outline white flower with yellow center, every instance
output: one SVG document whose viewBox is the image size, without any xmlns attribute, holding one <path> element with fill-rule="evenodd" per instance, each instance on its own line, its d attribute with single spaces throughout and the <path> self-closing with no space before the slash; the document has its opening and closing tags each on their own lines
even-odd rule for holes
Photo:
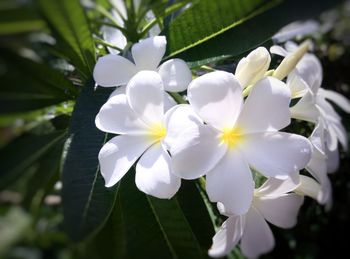
<svg viewBox="0 0 350 259">
<path fill-rule="evenodd" d="M 233 74 L 221 71 L 216 71 L 202 76 L 192 81 L 188 89 L 188 97 L 190 104 L 203 123 L 198 123 L 184 130 L 170 146 L 170 151 L 172 158 L 173 172 L 180 177 L 186 179 L 193 179 L 206 175 L 206 189 L 211 201 L 224 203 L 227 210 L 235 214 L 243 214 L 247 212 L 253 199 L 254 184 L 250 167 L 268 177 L 285 179 L 292 175 L 297 174 L 300 169 L 304 168 L 310 159 L 311 147 L 309 141 L 301 136 L 277 131 L 290 124 L 290 113 L 289 108 L 290 98 L 290 91 L 283 82 L 271 77 L 265 78 L 256 83 L 244 104 L 243 105 L 242 88 Z M 175 110 L 171 116 L 191 118 L 195 121 L 193 114 Z"/>
<path fill-rule="evenodd" d="M 131 79 L 126 88 L 126 94 L 122 93 L 112 97 L 104 104 L 96 117 L 96 127 L 103 131 L 120 135 L 113 138 L 104 145 L 100 151 L 99 158 L 101 172 L 107 187 L 115 185 L 127 172 L 136 161 L 140 158 L 136 166 L 136 184 L 139 189 L 147 194 L 160 198 L 170 198 L 176 193 L 180 186 L 180 178 L 172 174 L 172 169 L 170 163 L 170 157 L 166 150 L 165 144 L 167 136 L 174 137 L 172 131 L 167 129 L 165 124 L 166 116 L 164 106 L 164 89 L 163 82 L 158 73 L 151 71 L 142 71 L 137 74 Z M 183 120 L 183 127 L 191 126 L 194 122 Z"/>
<path fill-rule="evenodd" d="M 93 74 L 95 81 L 98 85 L 105 87 L 112 87 L 126 85 L 133 76 L 137 73 L 144 70 L 157 72 L 162 79 L 165 91 L 176 92 L 180 92 L 185 90 L 192 79 L 192 74 L 186 63 L 180 59 L 171 59 L 159 65 L 165 53 L 166 47 L 166 38 L 163 36 L 157 36 L 155 37 L 147 38 L 133 45 L 131 51 L 134 63 L 123 57 L 122 56 L 110 54 L 99 58 L 95 66 Z"/>
<path fill-rule="evenodd" d="M 252 205 L 246 214 L 242 215 L 236 215 L 228 213 L 225 206 L 219 203 L 218 208 L 220 212 L 228 217 L 214 237 L 212 246 L 209 251 L 209 255 L 213 257 L 221 257 L 227 255 L 239 242 L 243 255 L 249 258 L 256 258 L 263 254 L 272 250 L 274 246 L 275 242 L 272 232 L 267 222 L 281 228 L 291 228 L 296 224 L 298 212 L 303 202 L 303 197 L 294 193 L 290 193 L 299 185 L 290 180 L 283 181 L 270 178 L 262 186 L 254 191 L 254 197 Z"/>
</svg>

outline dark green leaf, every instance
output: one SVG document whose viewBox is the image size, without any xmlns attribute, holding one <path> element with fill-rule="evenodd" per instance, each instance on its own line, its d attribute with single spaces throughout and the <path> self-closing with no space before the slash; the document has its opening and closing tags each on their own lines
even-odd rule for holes
<svg viewBox="0 0 350 259">
<path fill-rule="evenodd" d="M 176 197 L 169 200 L 163 200 L 151 197 L 144 194 L 136 188 L 134 177 L 134 172 L 132 169 L 122 180 L 119 189 L 116 205 L 114 210 L 106 225 L 91 243 L 95 244 L 94 251 L 97 253 L 96 258 L 103 258 L 108 255 L 109 258 L 177 258 L 207 258 L 207 251 L 210 245 L 211 239 L 214 232 L 207 210 L 194 182 L 184 182 Z"/>
<path fill-rule="evenodd" d="M 227 55 L 238 55 L 262 44 L 268 40 L 282 27 L 289 23 L 298 19 L 310 18 L 342 1 L 324 1 L 312 0 L 308 1 L 296 0 L 224 0 L 220 1 L 202 0 L 180 15 L 171 23 L 168 29 L 165 33 L 168 40 L 168 57 L 173 56 L 177 56 L 182 58 L 189 62 L 207 63 L 212 60 Z"/>
<path fill-rule="evenodd" d="M 24 198 L 22 204 L 28 209 L 34 205 L 37 209 L 42 202 L 43 199 L 47 193 L 49 191 L 59 178 L 59 175 L 63 149 L 65 138 L 59 141 L 53 148 L 38 161 L 38 166 L 34 173 L 30 177 L 27 182 L 25 192 L 23 196 Z"/>
<path fill-rule="evenodd" d="M 6 68 L 7 72 L 0 76 L 2 84 L 0 88 L 0 101 L 2 104 L 0 109 L 0 113 L 21 112 L 42 108 L 63 102 L 69 100 L 74 100 L 79 90 L 68 80 L 62 74 L 48 66 L 20 56 L 7 49 L 0 49 L 0 53 L 1 57 L 0 64 Z"/>
<path fill-rule="evenodd" d="M 4 35 L 22 33 L 41 30 L 41 29 L 45 28 L 45 23 L 37 14 L 33 8 L 23 7 L 17 7 L 15 8 L 8 8 L 0 9 L 0 35 Z"/>
<path fill-rule="evenodd" d="M 64 216 L 64 228 L 72 239 L 77 241 L 85 238 L 100 228 L 107 219 L 113 207 L 117 191 L 117 187 L 107 189 L 104 185 L 104 181 L 99 170 L 98 154 L 100 150 L 107 138 L 106 134 L 98 130 L 95 125 L 95 117 L 101 107 L 107 100 L 111 90 L 106 88 L 99 88 L 94 92 L 94 82 L 89 82 L 83 89 L 77 101 L 72 117 L 72 121 L 70 131 L 70 143 L 68 146 L 68 152 L 65 160 L 62 179 L 63 183 L 63 188 L 62 192 Z"/>
<path fill-rule="evenodd" d="M 44 156 L 47 152 L 66 137 L 66 131 L 58 131 L 43 135 L 35 135 L 31 134 L 23 135 L 13 141 L 4 148 L 0 150 L 0 190 L 6 187 L 20 178 L 23 173 L 25 173 L 28 168 L 37 163 L 40 158 Z"/>
<path fill-rule="evenodd" d="M 81 74 L 83 79 L 87 80 L 91 75 L 95 61 L 95 47 L 90 28 L 85 12 L 79 0 L 63 0 L 57 1 L 51 0 L 38 0 L 39 6 L 47 21 L 50 26 L 52 32 L 57 41 L 57 44 L 61 51 L 69 58 L 71 63 L 74 64 Z"/>
</svg>

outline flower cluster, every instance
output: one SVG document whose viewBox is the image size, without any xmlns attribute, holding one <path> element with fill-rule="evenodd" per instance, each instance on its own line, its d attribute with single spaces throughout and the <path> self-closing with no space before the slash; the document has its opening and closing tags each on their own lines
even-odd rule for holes
<svg viewBox="0 0 350 259">
<path fill-rule="evenodd" d="M 350 102 L 342 96 L 332 91 L 320 88 L 322 80 L 322 70 L 319 60 L 312 54 L 307 53 L 310 43 L 306 42 L 299 46 L 288 42 L 285 48 L 273 46 L 270 52 L 285 57 L 276 70 L 269 70 L 271 58 L 269 53 L 264 47 L 259 47 L 238 63 L 235 73 L 216 71 L 205 74 L 192 80 L 192 73 L 183 60 L 172 59 L 160 64 L 165 52 L 166 38 L 161 35 L 140 41 L 131 48 L 133 62 L 121 56 L 111 54 L 100 58 L 95 66 L 94 77 L 97 84 L 104 87 L 118 86 L 96 116 L 96 125 L 101 131 L 118 134 L 104 145 L 99 154 L 100 168 L 107 187 L 115 185 L 137 161 L 135 179 L 138 189 L 149 195 L 161 198 L 172 198 L 181 186 L 181 179 L 205 179 L 207 195 L 212 202 L 216 202 L 221 214 L 228 217 L 214 237 L 209 256 L 218 257 L 228 254 L 239 242 L 244 255 L 252 259 L 271 250 L 274 245 L 274 238 L 267 222 L 282 228 L 293 227 L 305 194 L 312 197 L 322 204 L 331 205 L 331 186 L 327 174 L 336 170 L 339 162 L 338 141 L 347 149 L 347 136 L 340 117 L 327 100 L 333 101 L 346 111 L 350 113 Z M 315 124 L 315 128 L 310 137 L 283 131 L 293 119 L 303 120 Z M 173 93 L 186 91 L 186 104 L 177 104 L 172 97 Z M 299 174 L 305 168 L 312 177 Z M 295 104 L 290 108 L 292 98 Z"/>
</svg>

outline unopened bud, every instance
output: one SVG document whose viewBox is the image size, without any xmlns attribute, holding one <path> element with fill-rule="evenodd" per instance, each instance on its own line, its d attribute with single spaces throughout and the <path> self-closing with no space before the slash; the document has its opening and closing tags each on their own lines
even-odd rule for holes
<svg viewBox="0 0 350 259">
<path fill-rule="evenodd" d="M 311 42 L 309 41 L 305 41 L 293 52 L 287 55 L 282 61 L 275 71 L 273 75 L 275 77 L 280 80 L 282 80 L 286 77 L 287 77 L 290 72 L 295 68 L 297 64 L 310 48 L 311 46 Z"/>
<path fill-rule="evenodd" d="M 263 78 L 269 67 L 271 59 L 270 55 L 266 48 L 260 47 L 253 51 L 246 57 L 240 60 L 235 71 L 235 75 L 238 80 L 243 88 L 253 84 Z"/>
</svg>

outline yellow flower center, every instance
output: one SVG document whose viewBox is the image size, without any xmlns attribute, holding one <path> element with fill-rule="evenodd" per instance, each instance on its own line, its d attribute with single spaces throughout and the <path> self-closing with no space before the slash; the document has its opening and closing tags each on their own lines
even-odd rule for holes
<svg viewBox="0 0 350 259">
<path fill-rule="evenodd" d="M 161 124 L 154 124 L 150 129 L 150 135 L 151 137 L 154 142 L 158 142 L 162 140 L 166 135 L 166 128 Z"/>
<path fill-rule="evenodd" d="M 243 140 L 243 138 L 242 131 L 237 127 L 233 128 L 225 128 L 222 133 L 221 137 L 221 141 L 226 144 L 227 144 L 229 148 L 234 148 L 237 144 Z"/>
</svg>

